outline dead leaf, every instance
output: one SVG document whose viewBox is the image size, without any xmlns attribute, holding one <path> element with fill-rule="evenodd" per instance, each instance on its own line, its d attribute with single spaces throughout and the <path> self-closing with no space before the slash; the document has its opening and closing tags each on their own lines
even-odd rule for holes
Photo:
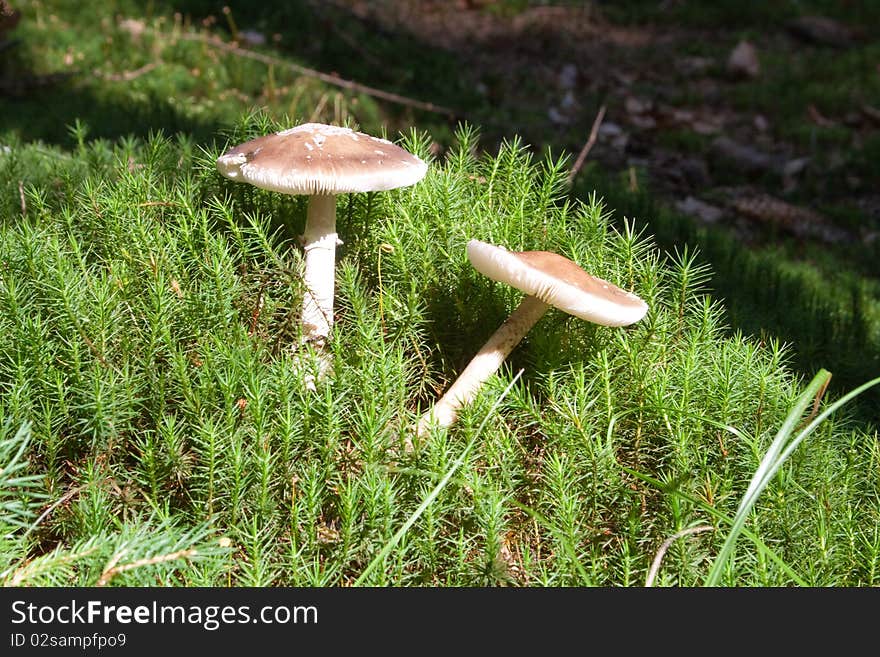
<svg viewBox="0 0 880 657">
<path fill-rule="evenodd" d="M 823 115 L 813 103 L 807 106 L 807 113 L 813 123 L 820 127 L 826 128 L 835 127 L 837 123 Z"/>
<path fill-rule="evenodd" d="M 649 112 L 652 108 L 653 104 L 650 100 L 638 98 L 634 96 L 627 96 L 624 102 L 624 106 L 628 114 L 644 114 Z"/>
<path fill-rule="evenodd" d="M 723 210 L 717 207 L 692 196 L 689 196 L 684 199 L 676 202 L 675 207 L 684 214 L 698 219 L 704 223 L 709 224 L 717 223 L 723 216 Z"/>
<path fill-rule="evenodd" d="M 756 174 L 781 171 L 784 164 L 778 156 L 772 155 L 759 150 L 750 145 L 739 143 L 724 135 L 715 139 L 712 143 L 712 150 L 714 154 L 737 166 L 743 173 Z"/>
<path fill-rule="evenodd" d="M 124 31 L 129 33 L 134 39 L 140 38 L 146 30 L 146 26 L 145 22 L 140 20 L 127 18 L 120 21 L 119 24 L 119 28 Z"/>
<path fill-rule="evenodd" d="M 599 126 L 597 134 L 599 141 L 609 143 L 615 149 L 619 151 L 624 151 L 629 141 L 629 134 L 619 125 L 612 122 L 604 122 Z"/>
<path fill-rule="evenodd" d="M 733 77 L 750 78 L 757 77 L 760 73 L 760 64 L 756 47 L 751 43 L 747 41 L 741 41 L 737 45 L 731 52 L 727 61 L 727 70 Z"/>
<path fill-rule="evenodd" d="M 178 298 L 182 299 L 184 296 L 179 283 L 176 279 L 171 279 L 170 284 L 171 289 L 175 293 Z"/>
<path fill-rule="evenodd" d="M 811 161 L 811 157 L 801 157 L 799 158 L 795 158 L 787 161 L 783 167 L 782 172 L 784 177 L 793 177 L 802 173 L 807 167 Z"/>
<path fill-rule="evenodd" d="M 340 534 L 338 530 L 330 524 L 324 523 L 319 523 L 317 526 L 317 539 L 320 544 L 331 544 L 339 542 L 340 538 Z"/>
<path fill-rule="evenodd" d="M 643 130 L 651 130 L 657 127 L 657 122 L 655 118 L 648 114 L 642 115 L 634 114 L 629 117 L 630 123 L 636 127 Z"/>
</svg>

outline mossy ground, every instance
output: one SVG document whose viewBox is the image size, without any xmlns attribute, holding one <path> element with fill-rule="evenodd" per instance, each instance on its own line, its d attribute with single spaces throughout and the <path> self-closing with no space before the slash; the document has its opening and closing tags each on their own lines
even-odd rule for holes
<svg viewBox="0 0 880 657">
<path fill-rule="evenodd" d="M 838 353 L 856 366 L 872 362 L 841 345 L 839 352 L 820 351 L 813 360 L 780 344 L 790 338 L 782 315 L 778 333 L 759 335 L 790 289 L 808 289 L 786 308 L 813 308 L 804 338 L 825 347 L 867 321 L 852 341 L 871 345 L 877 324 L 854 296 L 838 306 L 810 296 L 823 282 L 787 277 L 760 255 L 745 269 L 735 263 L 738 247 L 686 229 L 642 197 L 566 185 L 567 160 L 534 155 L 514 136 L 484 153 L 473 129 L 406 130 L 403 144 L 432 162 L 428 176 L 410 189 L 341 197 L 335 372 L 316 392 L 305 391 L 296 367 L 301 261 L 296 236 L 303 230 L 305 200 L 259 191 L 223 179 L 213 167 L 226 145 L 299 120 L 352 121 L 379 132 L 379 123 L 407 125 L 421 117 L 214 51 L 208 43 L 172 38 L 193 26 L 157 2 L 145 16 L 133 2 L 72 12 L 63 3 L 31 2 L 19 35 L 24 39 L 14 65 L 37 76 L 68 67 L 80 72 L 63 82 L 4 104 L 0 155 L 0 413 L 4 470 L 2 576 L 5 584 L 94 584 L 104 578 L 118 585 L 641 585 L 661 542 L 686 527 L 710 524 L 714 529 L 674 542 L 656 581 L 670 586 L 702 583 L 729 529 L 731 517 L 766 448 L 804 384 L 794 365 L 822 361 L 822 354 Z M 876 585 L 879 554 L 877 430 L 853 406 L 824 423 L 767 488 L 723 584 Z M 568 255 L 588 270 L 642 296 L 652 308 L 643 322 L 620 330 L 586 324 L 551 310 L 449 432 L 436 432 L 412 455 L 401 447 L 421 415 L 518 301 L 518 293 L 481 277 L 466 262 L 464 246 L 469 238 Z M 371 562 L 462 458 L 452 477 L 381 563 Z M 419 94 L 443 79 L 397 82 L 396 92 Z M 144 32 L 137 41 L 119 19 L 134 16 L 159 34 Z M 777 280 L 763 296 L 736 288 L 756 279 Z M 264 112 L 247 116 L 241 105 L 265 105 Z M 440 158 L 432 155 L 432 141 L 450 146 Z M 731 286 L 719 301 L 718 272 Z M 124 78 L 159 58 L 155 70 Z"/>
</svg>

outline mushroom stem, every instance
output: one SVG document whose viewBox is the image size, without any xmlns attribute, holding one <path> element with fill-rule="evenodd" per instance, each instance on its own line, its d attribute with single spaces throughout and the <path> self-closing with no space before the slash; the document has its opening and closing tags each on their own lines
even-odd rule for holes
<svg viewBox="0 0 880 657">
<path fill-rule="evenodd" d="M 458 410 L 473 399 L 484 382 L 496 372 L 509 354 L 544 314 L 550 306 L 535 296 L 527 295 L 509 317 L 493 334 L 434 407 L 420 419 L 416 429 L 416 436 L 423 436 L 432 422 L 445 428 L 456 420 Z"/>
<path fill-rule="evenodd" d="M 312 344 L 318 351 L 324 348 L 332 324 L 335 286 L 335 254 L 337 238 L 336 229 L 336 197 L 331 194 L 310 196 L 305 228 L 303 236 L 304 262 L 304 281 L 305 291 L 302 304 L 302 342 Z"/>
</svg>

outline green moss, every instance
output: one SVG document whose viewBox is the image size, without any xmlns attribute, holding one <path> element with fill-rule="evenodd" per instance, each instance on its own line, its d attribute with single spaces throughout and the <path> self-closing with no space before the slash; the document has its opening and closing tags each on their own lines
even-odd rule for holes
<svg viewBox="0 0 880 657">
<path fill-rule="evenodd" d="M 158 529 L 142 536 L 137 550 L 178 550 L 223 533 L 237 549 L 203 553 L 196 568 L 180 564 L 120 573 L 117 583 L 235 584 L 260 586 L 352 583 L 472 442 L 455 475 L 364 584 L 639 584 L 662 540 L 682 527 L 708 520 L 693 497 L 732 517 L 737 498 L 803 384 L 788 364 L 793 354 L 774 340 L 728 332 L 725 310 L 703 287 L 712 274 L 689 250 L 666 255 L 594 197 L 586 202 L 567 201 L 564 160 L 536 161 L 520 141 L 510 141 L 494 156 L 478 156 L 475 132 L 461 129 L 457 146 L 414 187 L 340 198 L 337 318 L 333 339 L 335 373 L 313 393 L 304 388 L 297 359 L 300 256 L 295 236 L 303 229 L 304 203 L 223 179 L 213 166 L 225 138 L 199 151 L 191 143 L 160 136 L 114 143 L 90 138 L 78 127 L 71 152 L 15 143 L 0 174 L 5 189 L 32 168 L 36 172 L 26 192 L 26 207 L 0 225 L 0 413 L 16 426 L 25 419 L 34 426 L 28 468 L 54 496 L 80 490 L 71 504 L 58 507 L 37 533 L 7 533 L 9 566 L 56 543 L 73 547 L 59 554 L 68 580 L 93 584 L 113 550 L 129 537 L 130 522 L 149 522 Z M 646 319 L 628 328 L 602 328 L 549 311 L 450 430 L 432 435 L 415 455 L 401 448 L 414 423 L 518 302 L 521 294 L 478 275 L 466 261 L 464 244 L 473 237 L 516 249 L 544 249 L 566 254 L 593 273 L 641 295 L 651 307 Z M 821 432 L 756 506 L 761 539 L 810 585 L 876 584 L 845 535 L 870 543 L 877 484 L 866 475 L 873 455 L 870 435 L 838 423 Z M 704 535 L 665 559 L 661 584 L 702 582 L 709 564 L 693 555 L 718 551 L 725 532 Z M 787 584 L 792 577 L 778 565 L 757 566 L 747 545 L 725 576 L 729 584 Z M 279 127 L 263 114 L 246 118 L 229 131 L 233 140 Z M 816 531 L 826 531 L 831 521 L 823 571 L 811 571 Z M 501 553 L 535 546 L 533 556 L 512 570 Z M 793 309 L 784 278 L 764 293 Z M 428 136 L 413 135 L 406 147 L 428 158 Z M 851 453 L 849 469 L 827 458 L 844 444 Z M 847 513 L 820 521 L 816 514 L 827 501 Z M 105 547 L 92 558 L 78 554 L 96 540 Z M 55 582 L 50 574 L 34 572 L 30 583 Z M 500 392 L 521 369 L 518 381 L 499 404 Z M 670 485 L 658 489 L 630 472 Z M 161 518 L 154 517 L 156 499 L 165 500 Z M 819 483 L 829 498 L 809 494 Z M 101 483 L 112 477 L 118 496 Z M 773 280 L 753 266 L 745 271 Z"/>
</svg>

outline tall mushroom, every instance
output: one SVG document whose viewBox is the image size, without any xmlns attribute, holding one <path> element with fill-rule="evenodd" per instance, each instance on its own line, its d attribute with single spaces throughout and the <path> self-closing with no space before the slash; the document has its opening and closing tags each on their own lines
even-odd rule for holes
<svg viewBox="0 0 880 657">
<path fill-rule="evenodd" d="M 335 251 L 338 240 L 336 230 L 336 194 L 381 191 L 412 185 L 421 180 L 427 172 L 427 163 L 389 141 L 342 127 L 313 123 L 307 123 L 277 133 L 256 138 L 233 148 L 218 158 L 217 166 L 221 174 L 233 180 L 247 182 L 257 187 L 286 194 L 304 194 L 309 196 L 306 224 L 303 236 L 305 293 L 302 303 L 302 342 L 311 344 L 320 352 L 324 347 L 333 322 L 335 279 Z"/>
<path fill-rule="evenodd" d="M 424 435 L 434 421 L 440 426 L 450 426 L 455 420 L 459 409 L 474 398 L 482 384 L 497 371 L 507 356 L 552 305 L 574 316 L 605 326 L 625 326 L 639 321 L 648 310 L 647 304 L 637 296 L 590 274 L 564 256 L 544 251 L 513 252 L 478 240 L 470 240 L 467 245 L 467 255 L 474 268 L 488 277 L 515 287 L 528 295 L 489 339 L 434 407 L 420 419 L 416 429 L 416 436 Z"/>
</svg>

